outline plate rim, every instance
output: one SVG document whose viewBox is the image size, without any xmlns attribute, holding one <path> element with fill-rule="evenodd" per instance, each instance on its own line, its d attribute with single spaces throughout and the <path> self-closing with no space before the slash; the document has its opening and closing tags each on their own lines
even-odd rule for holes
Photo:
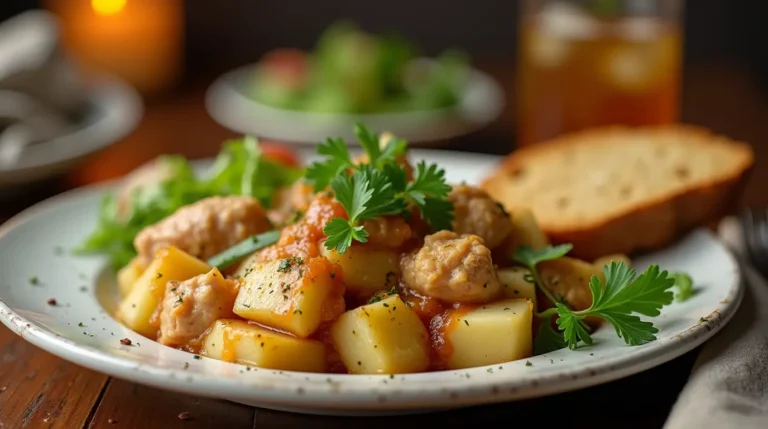
<svg viewBox="0 0 768 429">
<path fill-rule="evenodd" d="M 18 313 L 0 298 L 0 321 L 25 340 L 56 356 L 102 373 L 167 390 L 172 390 L 264 406 L 296 406 L 297 412 L 316 413 L 315 409 L 331 410 L 335 412 L 374 410 L 396 410 L 448 408 L 471 405 L 493 403 L 538 397 L 579 389 L 618 379 L 644 371 L 690 351 L 714 335 L 730 320 L 738 309 L 744 290 L 741 268 L 732 252 L 709 231 L 701 229 L 693 233 L 706 235 L 724 254 L 733 271 L 726 300 L 721 300 L 712 314 L 703 322 L 691 327 L 675 336 L 680 345 L 669 347 L 660 342 L 653 342 L 626 356 L 616 357 L 619 362 L 607 368 L 598 362 L 571 370 L 563 369 L 550 373 L 511 378 L 496 378 L 492 381 L 471 380 L 456 376 L 461 372 L 469 373 L 486 367 L 463 370 L 397 375 L 404 382 L 393 389 L 382 385 L 382 392 L 370 382 L 389 379 L 389 375 L 312 374 L 262 369 L 249 372 L 250 376 L 234 379 L 203 371 L 199 372 L 140 363 L 130 357 L 120 357 L 76 343 L 33 322 Z M 0 239 L 18 227 L 44 213 L 70 201 L 93 197 L 118 183 L 119 179 L 71 190 L 47 199 L 24 210 L 0 226 Z M 436 380 L 417 380 L 445 374 L 436 386 L 429 386 Z M 507 367 L 525 365 L 521 360 L 502 364 Z M 219 364 L 242 369 L 241 365 L 215 361 Z M 308 374 L 314 380 L 304 380 Z M 333 382 L 322 382 L 321 377 Z M 411 384 L 405 381 L 416 378 Z"/>
<path fill-rule="evenodd" d="M 140 95 L 135 89 L 118 77 L 104 73 L 93 75 L 87 87 L 87 100 L 96 107 L 103 116 L 94 122 L 86 124 L 79 124 L 71 132 L 30 146 L 24 150 L 18 163 L 10 168 L 0 169 L 0 186 L 31 181 L 36 179 L 25 180 L 13 179 L 14 175 L 32 176 L 36 177 L 50 175 L 41 171 L 48 169 L 52 170 L 99 151 L 116 143 L 136 129 L 143 115 L 144 105 Z"/>
</svg>

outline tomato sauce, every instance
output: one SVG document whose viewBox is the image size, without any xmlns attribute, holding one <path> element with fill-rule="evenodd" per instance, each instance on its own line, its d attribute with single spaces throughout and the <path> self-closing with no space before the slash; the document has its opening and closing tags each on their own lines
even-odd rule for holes
<svg viewBox="0 0 768 429">
<path fill-rule="evenodd" d="M 449 338 L 451 333 L 462 321 L 464 316 L 478 307 L 477 305 L 469 304 L 454 303 L 451 308 L 433 317 L 430 321 L 428 328 L 430 333 L 431 349 L 433 354 L 431 358 L 432 364 L 432 370 L 437 370 L 444 369 L 454 350 Z"/>
</svg>

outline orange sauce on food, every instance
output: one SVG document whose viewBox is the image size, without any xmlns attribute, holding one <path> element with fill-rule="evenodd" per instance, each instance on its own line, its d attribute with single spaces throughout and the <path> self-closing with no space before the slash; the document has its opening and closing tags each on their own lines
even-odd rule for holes
<svg viewBox="0 0 768 429">
<path fill-rule="evenodd" d="M 326 367 L 329 373 L 349 373 L 342 361 L 339 354 L 333 345 L 331 330 L 332 323 L 327 323 L 320 326 L 310 338 L 314 339 L 325 344 Z"/>
<path fill-rule="evenodd" d="M 243 337 L 243 333 L 239 331 L 235 331 L 231 329 L 225 329 L 224 331 L 222 349 L 221 360 L 228 362 L 235 362 L 237 358 L 236 348 L 237 346 L 237 342 Z"/>
<path fill-rule="evenodd" d="M 414 294 L 402 295 L 401 293 L 401 297 L 419 317 L 425 325 L 429 325 L 431 319 L 445 311 L 445 307 L 442 302 L 432 297 Z"/>
<path fill-rule="evenodd" d="M 319 193 L 308 208 L 303 218 L 296 222 L 287 226 L 282 230 L 280 239 L 276 244 L 263 250 L 259 258 L 263 261 L 268 261 L 298 256 L 307 258 L 319 256 L 319 247 L 318 242 L 324 238 L 323 230 L 328 222 L 335 217 L 347 218 L 346 213 L 342 205 L 324 193 Z"/>
<path fill-rule="evenodd" d="M 478 307 L 478 305 L 454 303 L 453 307 L 433 317 L 429 324 L 432 353 L 432 366 L 435 370 L 444 368 L 447 361 L 453 353 L 453 346 L 449 339 L 449 335 L 460 323 L 464 323 L 464 316 Z"/>
</svg>

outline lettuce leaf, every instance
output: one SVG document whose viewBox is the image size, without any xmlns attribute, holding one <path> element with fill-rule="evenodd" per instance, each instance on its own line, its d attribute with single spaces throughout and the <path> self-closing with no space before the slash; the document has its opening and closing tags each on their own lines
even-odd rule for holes
<svg viewBox="0 0 768 429">
<path fill-rule="evenodd" d="M 302 169 L 275 162 L 262 155 L 257 140 L 251 137 L 226 141 L 211 168 L 198 178 L 186 158 L 178 156 L 161 156 L 158 161 L 168 172 L 164 179 L 157 183 L 137 189 L 132 193 L 127 212 L 120 214 L 118 195 L 114 192 L 108 192 L 104 195 L 99 211 L 98 224 L 92 232 L 74 252 L 81 255 L 105 255 L 114 269 L 118 269 L 128 264 L 137 255 L 132 242 L 141 230 L 169 216 L 182 207 L 212 196 L 247 195 L 255 197 L 266 207 L 270 206 L 278 188 L 291 185 L 304 174 Z"/>
</svg>

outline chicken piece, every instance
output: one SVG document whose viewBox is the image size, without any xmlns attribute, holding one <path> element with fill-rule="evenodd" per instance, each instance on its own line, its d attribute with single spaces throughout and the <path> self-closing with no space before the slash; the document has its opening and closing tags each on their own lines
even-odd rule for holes
<svg viewBox="0 0 768 429">
<path fill-rule="evenodd" d="M 189 254 L 203 260 L 207 259 L 251 236 L 271 229 L 271 225 L 262 206 L 256 199 L 246 196 L 228 196 L 226 197 L 211 197 L 181 208 L 170 216 L 151 226 L 144 228 L 134 240 L 134 245 L 141 259 L 148 264 L 157 250 L 172 245 Z"/>
<path fill-rule="evenodd" d="M 501 205 L 493 199 L 482 189 L 462 184 L 453 187 L 448 198 L 454 205 L 455 216 L 452 226 L 453 231 L 462 234 L 473 234 L 482 238 L 488 248 L 493 249 L 499 246 L 509 235 L 513 228 L 510 218 Z"/>
<path fill-rule="evenodd" d="M 362 224 L 365 230 L 369 234 L 365 245 L 382 248 L 397 249 L 411 237 L 412 233 L 411 228 L 405 220 L 399 216 L 385 216 L 363 221 Z"/>
<path fill-rule="evenodd" d="M 284 187 L 278 190 L 271 208 L 268 212 L 269 220 L 276 224 L 283 224 L 290 223 L 290 221 L 307 210 L 314 198 L 314 192 L 313 187 L 300 180 L 288 187 Z"/>
<path fill-rule="evenodd" d="M 199 337 L 218 319 L 234 317 L 233 306 L 239 290 L 237 281 L 227 279 L 214 267 L 210 272 L 192 278 L 182 282 L 170 281 L 166 284 L 166 289 L 160 314 L 160 329 L 159 342 L 165 345 L 178 347 L 182 346 Z"/>
<path fill-rule="evenodd" d="M 483 239 L 475 235 L 462 235 L 449 231 L 441 231 L 426 237 L 423 247 L 402 257 L 400 263 L 403 280 L 406 286 L 424 295 L 450 302 L 482 303 L 491 300 L 501 292 L 501 286 L 492 263 L 491 252 L 484 244 Z"/>
</svg>

